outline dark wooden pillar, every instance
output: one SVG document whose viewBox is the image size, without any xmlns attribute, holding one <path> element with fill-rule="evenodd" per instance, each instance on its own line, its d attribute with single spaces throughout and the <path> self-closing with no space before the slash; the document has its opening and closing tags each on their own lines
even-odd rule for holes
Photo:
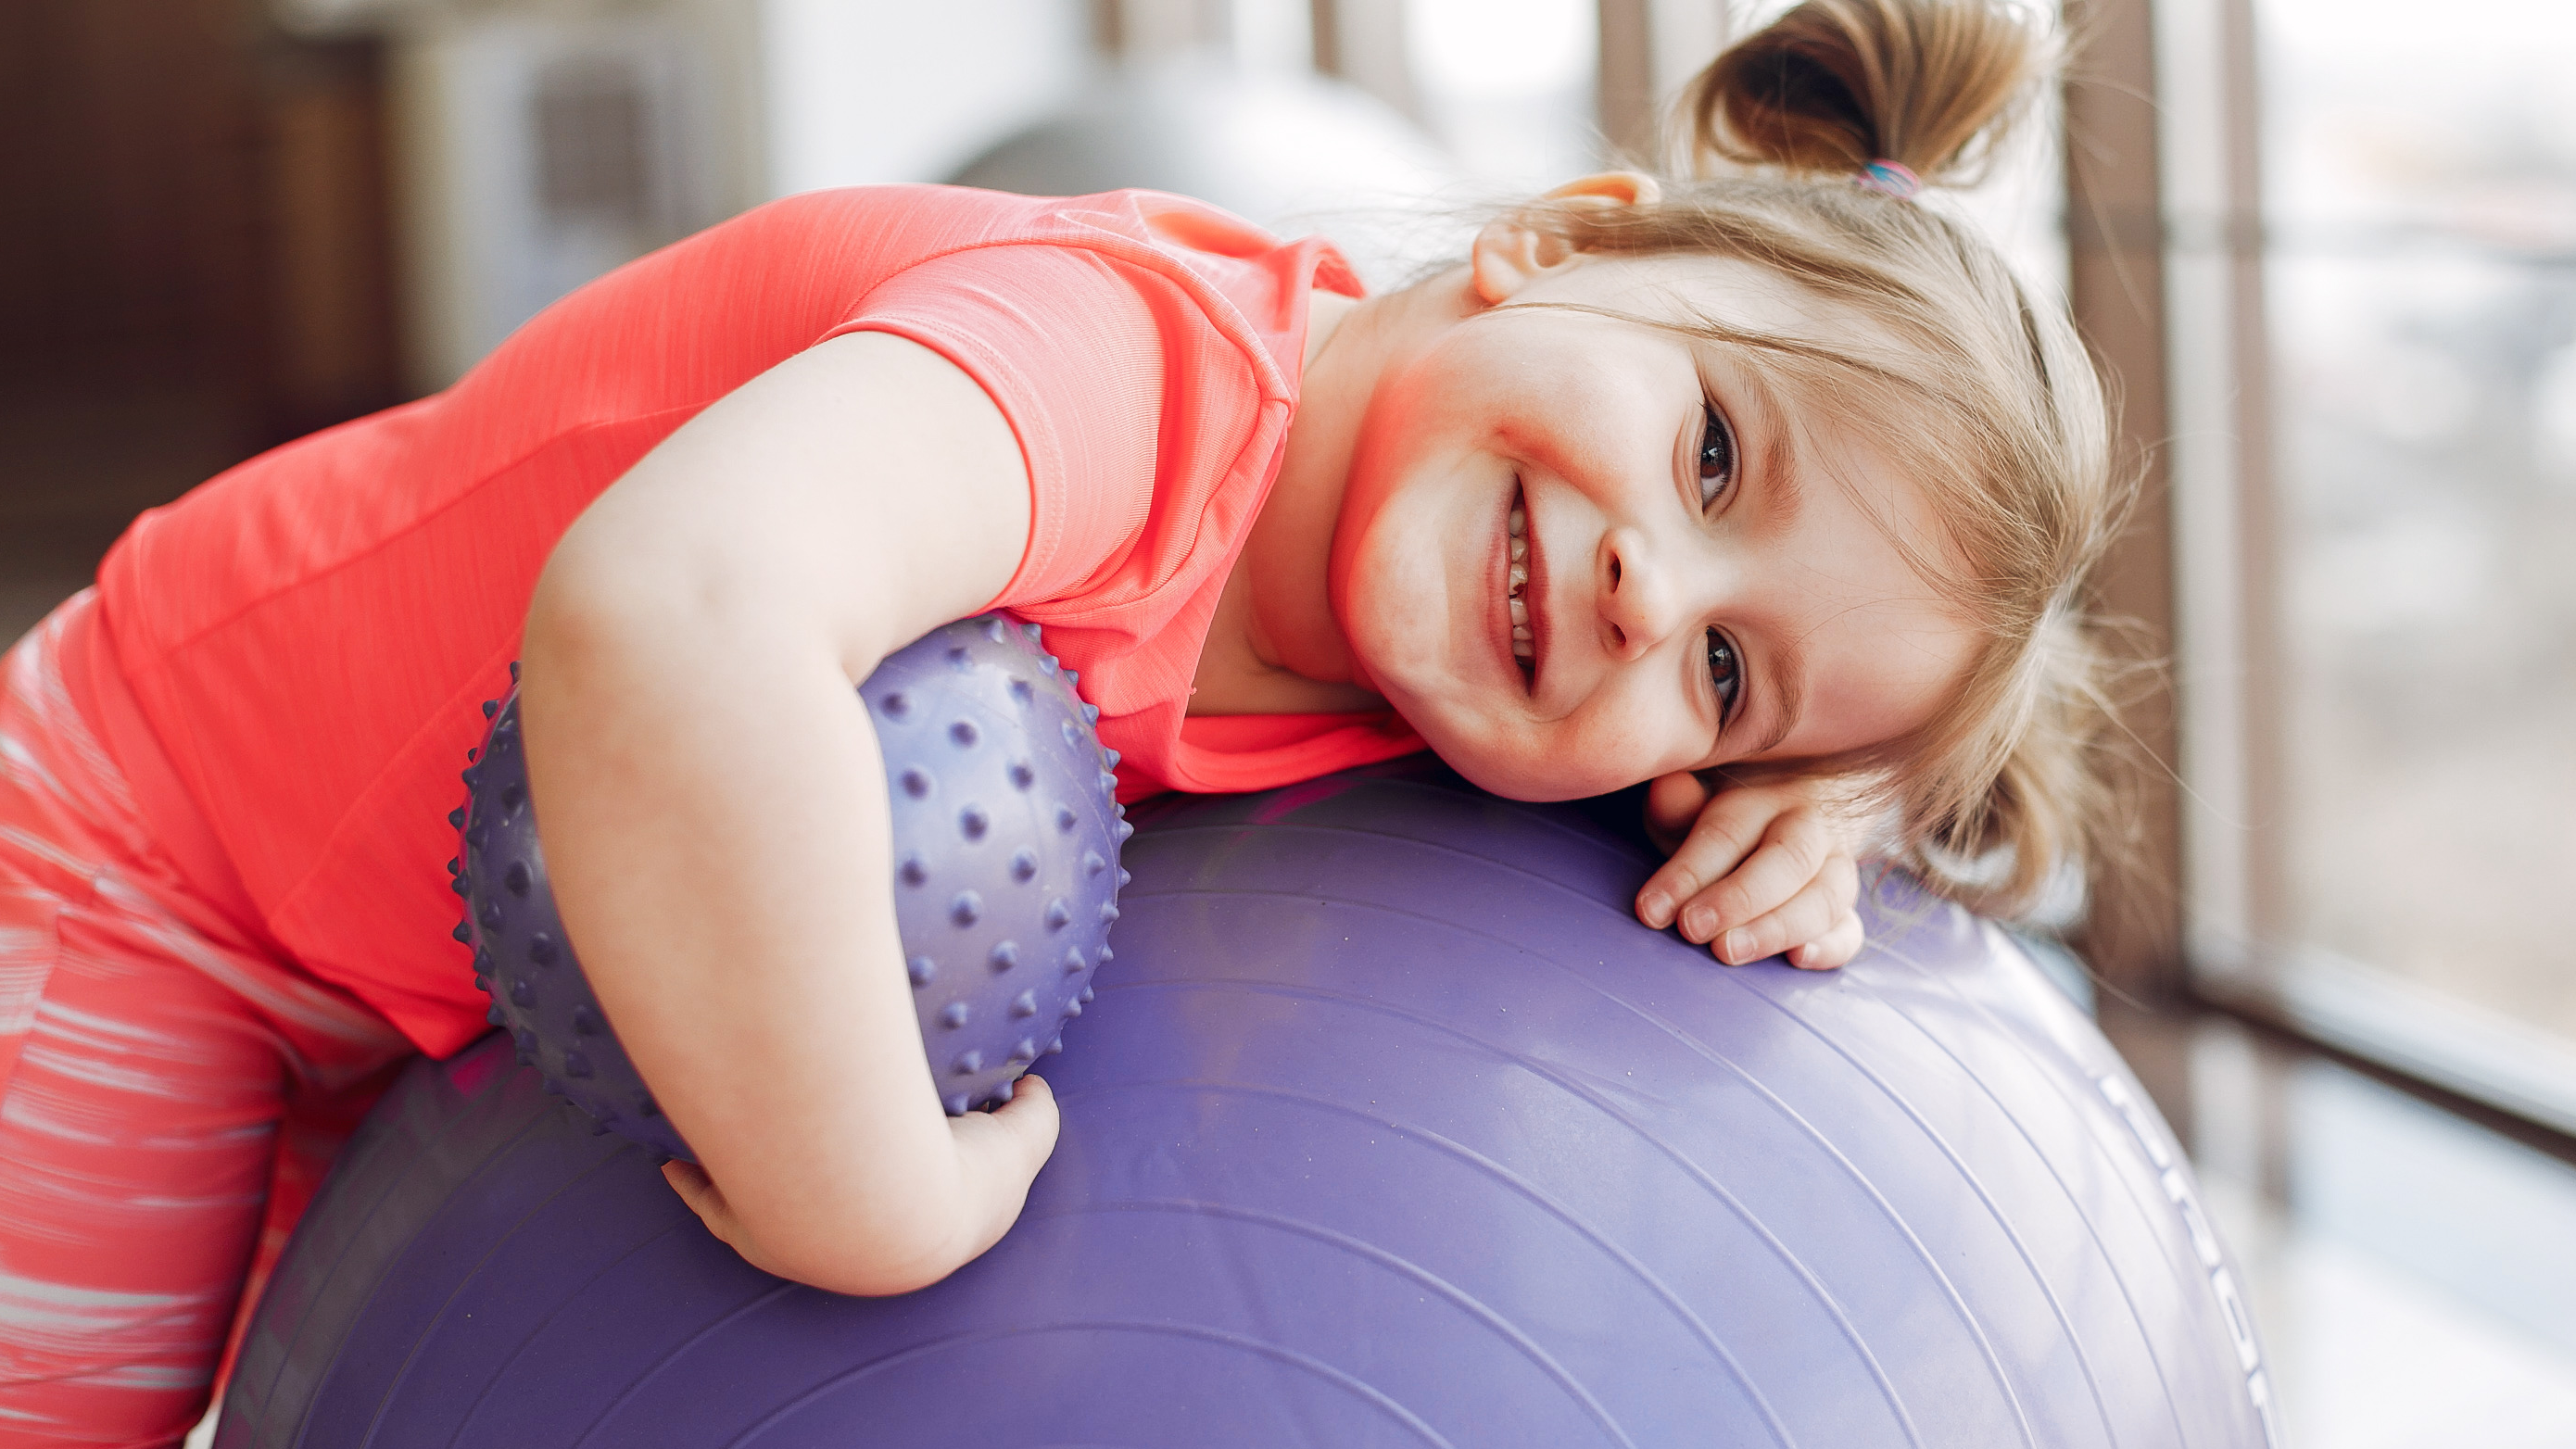
<svg viewBox="0 0 2576 1449">
<path fill-rule="evenodd" d="M 2110 987 L 2146 1002 L 2172 1001 L 2182 992 L 2182 882 L 2177 779 L 2177 716 L 2168 665 L 2174 641 L 2174 576 L 2166 441 L 2170 434 L 2154 33 L 2148 0 L 2074 0 L 2066 21 L 2078 44 L 2064 88 L 2071 302 L 2074 315 L 2114 388 L 2116 465 L 2139 480 L 2140 499 L 2100 581 L 2099 607 L 2125 625 L 2115 637 L 2129 683 L 2121 690 L 2127 744 L 2117 761 L 2123 837 L 2093 871 L 2090 918 L 2078 946 Z"/>
</svg>

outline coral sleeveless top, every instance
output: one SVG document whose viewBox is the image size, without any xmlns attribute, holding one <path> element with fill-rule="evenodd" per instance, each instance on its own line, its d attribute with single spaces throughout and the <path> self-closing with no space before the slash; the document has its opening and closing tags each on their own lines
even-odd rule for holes
<svg viewBox="0 0 2576 1449">
<path fill-rule="evenodd" d="M 667 434 L 719 397 L 794 353 L 853 330 L 889 331 L 937 350 L 980 381 L 1017 431 L 1032 485 L 1032 528 L 1017 572 L 993 603 L 1044 625 L 1046 645 L 1079 671 L 1104 743 L 1122 752 L 1121 795 L 1267 788 L 1422 747 L 1392 714 L 1184 719 L 1192 673 L 1224 580 L 1275 475 L 1296 400 L 1310 285 L 1359 295 L 1344 262 L 1320 239 L 1283 245 L 1225 213 L 1178 197 L 1134 191 L 1063 200 L 905 185 L 816 192 L 767 205 L 625 267 L 554 304 L 447 392 L 273 449 L 139 519 L 102 564 L 88 701 L 170 853 L 207 898 L 314 975 L 348 989 L 433 1055 L 453 1052 L 485 1029 L 446 874 L 464 757 L 485 726 L 480 704 L 505 692 L 533 585 L 555 542 L 586 505 Z"/>
</svg>

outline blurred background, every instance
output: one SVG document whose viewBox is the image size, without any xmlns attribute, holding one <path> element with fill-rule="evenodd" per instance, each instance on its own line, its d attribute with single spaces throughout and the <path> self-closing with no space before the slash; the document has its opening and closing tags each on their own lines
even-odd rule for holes
<svg viewBox="0 0 2576 1449">
<path fill-rule="evenodd" d="M 2125 455 L 2148 487 L 2105 589 L 2136 656 L 2133 848 L 2050 924 L 2099 1015 L 2187 1139 L 2249 1280 L 2291 1442 L 2313 1449 L 2576 1447 L 2576 959 L 2555 918 L 2576 892 L 2576 116 L 2576 5 L 2538 0 L 2069 0 L 2070 75 L 1980 188 L 1936 202 L 1971 212 L 2041 287 L 2064 294 L 2122 390 Z M 766 199 L 825 185 L 942 179 L 1053 193 L 1142 184 L 1198 194 L 1281 230 L 1334 235 L 1374 287 L 1396 286 L 1463 249 L 1476 208 L 1657 147 L 1662 106 L 1727 37 L 1782 7 L 1683 0 L 9 0 L 0 25 L 0 638 L 79 588 L 130 517 L 274 443 L 443 387 L 550 300 L 612 267 Z"/>
</svg>

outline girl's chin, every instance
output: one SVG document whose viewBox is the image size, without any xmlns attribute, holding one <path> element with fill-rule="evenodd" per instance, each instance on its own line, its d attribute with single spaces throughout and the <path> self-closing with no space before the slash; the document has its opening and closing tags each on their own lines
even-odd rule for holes
<svg viewBox="0 0 2576 1449">
<path fill-rule="evenodd" d="M 1574 798 L 1589 792 L 1568 788 L 1544 769 L 1534 768 L 1527 750 L 1482 730 L 1457 728 L 1457 718 L 1431 710 L 1408 710 L 1398 701 L 1396 709 L 1445 763 L 1481 790 L 1509 799 L 1536 802 Z"/>
<path fill-rule="evenodd" d="M 1516 801 L 1543 803 L 1578 798 L 1594 792 L 1568 788 L 1562 783 L 1516 767 L 1514 762 L 1476 759 L 1470 753 L 1464 760 L 1434 748 L 1443 760 L 1471 783 L 1491 794 Z"/>
</svg>

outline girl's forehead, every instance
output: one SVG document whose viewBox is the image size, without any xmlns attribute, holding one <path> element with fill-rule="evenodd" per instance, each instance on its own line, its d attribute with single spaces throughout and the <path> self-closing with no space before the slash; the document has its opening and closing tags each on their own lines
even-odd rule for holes
<svg viewBox="0 0 2576 1449">
<path fill-rule="evenodd" d="M 1896 349 L 1896 337 L 1878 318 L 1851 302 L 1829 297 L 1776 270 L 1742 258 L 1698 253 L 1593 254 L 1563 272 L 1559 291 L 1532 299 L 1575 303 L 1626 316 L 1656 329 L 1714 327 L 1851 351 L 1885 354 Z"/>
<path fill-rule="evenodd" d="M 1618 254 L 1588 254 L 1581 265 L 1567 269 L 1565 280 L 1570 286 L 1595 293 L 1596 298 L 1658 321 L 1684 321 L 1696 317 L 1741 316 L 1745 322 L 1806 320 L 1824 312 L 1827 300 L 1779 272 L 1739 258 L 1691 253 Z"/>
</svg>

